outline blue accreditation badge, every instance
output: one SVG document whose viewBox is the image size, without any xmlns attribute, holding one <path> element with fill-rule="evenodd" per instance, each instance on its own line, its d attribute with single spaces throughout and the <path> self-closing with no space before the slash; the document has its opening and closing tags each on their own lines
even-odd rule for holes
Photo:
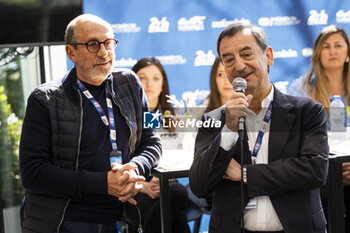
<svg viewBox="0 0 350 233">
<path fill-rule="evenodd" d="M 122 165 L 122 155 L 121 151 L 111 151 L 109 154 L 110 159 L 110 163 L 111 165 L 115 164 L 119 164 Z"/>
</svg>

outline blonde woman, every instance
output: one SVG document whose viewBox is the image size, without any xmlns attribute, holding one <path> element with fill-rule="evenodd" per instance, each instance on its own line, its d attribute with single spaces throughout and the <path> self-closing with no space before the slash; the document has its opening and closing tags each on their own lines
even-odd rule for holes
<svg viewBox="0 0 350 233">
<path fill-rule="evenodd" d="M 305 75 L 297 79 L 290 85 L 289 94 L 296 95 L 301 95 L 310 97 L 316 100 L 325 106 L 325 110 L 328 111 L 332 98 L 336 95 L 341 96 L 343 101 L 346 106 L 349 106 L 350 102 L 350 71 L 349 73 L 350 64 L 349 60 L 350 54 L 350 44 L 348 36 L 344 29 L 332 25 L 324 28 L 317 38 L 314 46 L 314 50 L 312 58 L 310 71 Z M 344 193 L 344 197 L 346 209 L 346 232 L 350 232 L 350 171 L 350 163 L 343 163 L 343 175 Z M 350 125 L 350 120 L 348 117 L 347 124 Z"/>
<path fill-rule="evenodd" d="M 314 50 L 312 58 L 310 72 L 294 81 L 290 86 L 289 93 L 293 95 L 301 95 L 308 96 L 316 100 L 325 106 L 327 112 L 331 101 L 331 100 L 334 95 L 341 95 L 346 106 L 350 104 L 350 76 L 349 69 L 350 65 L 349 63 L 350 51 L 349 49 L 350 45 L 348 35 L 342 28 L 331 25 L 332 26 L 325 27 L 317 38 L 314 46 Z"/>
</svg>

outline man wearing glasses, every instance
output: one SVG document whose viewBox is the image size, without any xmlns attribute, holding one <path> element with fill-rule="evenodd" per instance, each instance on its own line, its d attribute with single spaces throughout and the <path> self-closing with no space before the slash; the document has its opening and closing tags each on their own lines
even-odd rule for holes
<svg viewBox="0 0 350 233">
<path fill-rule="evenodd" d="M 97 16 L 85 14 L 77 17 L 68 24 L 65 35 L 67 56 L 75 63 L 75 67 L 67 73 L 63 79 L 41 85 L 34 90 L 28 99 L 26 114 L 23 125 L 20 147 L 20 167 L 23 185 L 26 190 L 26 194 L 21 211 L 22 232 L 55 233 L 87 233 L 94 232 L 112 233 L 116 232 L 116 222 L 120 216 L 123 203 L 137 204 L 133 197 L 141 188 L 137 183 L 144 180 L 144 175 L 148 175 L 159 159 L 161 152 L 160 140 L 153 130 L 142 129 L 142 113 L 148 109 L 147 102 L 140 83 L 134 73 L 124 70 L 111 73 L 113 66 L 117 41 L 113 37 L 111 25 Z"/>
</svg>

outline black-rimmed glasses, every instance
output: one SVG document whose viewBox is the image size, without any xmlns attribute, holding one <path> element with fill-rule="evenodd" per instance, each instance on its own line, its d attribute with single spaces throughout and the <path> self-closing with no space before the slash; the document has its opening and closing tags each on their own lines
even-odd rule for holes
<svg viewBox="0 0 350 233">
<path fill-rule="evenodd" d="M 106 50 L 114 50 L 116 47 L 118 42 L 117 40 L 112 38 L 105 39 L 107 40 L 101 42 L 97 40 L 92 40 L 86 43 L 75 43 L 73 44 L 74 46 L 79 45 L 85 45 L 87 50 L 91 53 L 96 53 L 99 51 L 101 44 L 103 44 Z"/>
</svg>

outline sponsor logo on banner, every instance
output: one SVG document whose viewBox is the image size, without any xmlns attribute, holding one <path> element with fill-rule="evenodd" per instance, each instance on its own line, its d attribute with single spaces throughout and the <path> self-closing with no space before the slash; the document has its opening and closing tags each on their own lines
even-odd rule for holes
<svg viewBox="0 0 350 233">
<path fill-rule="evenodd" d="M 300 24 L 300 20 L 296 18 L 298 17 L 292 16 L 279 16 L 275 17 L 265 17 L 259 18 L 258 23 L 261 27 L 265 27 L 280 26 L 284 26 L 295 25 Z"/>
<path fill-rule="evenodd" d="M 288 58 L 297 57 L 298 55 L 297 51 L 292 49 L 288 49 L 288 50 L 283 49 L 280 51 L 275 51 L 274 54 L 274 58 Z"/>
<path fill-rule="evenodd" d="M 131 67 L 135 65 L 137 61 L 138 60 L 130 58 L 126 59 L 122 58 L 118 60 L 115 60 L 114 66 L 117 67 Z"/>
<path fill-rule="evenodd" d="M 221 19 L 223 20 L 217 21 L 212 21 L 211 26 L 213 28 L 224 28 L 233 23 L 240 22 L 244 23 L 248 23 L 249 25 L 250 21 L 244 18 L 239 19 L 235 18 L 234 20 L 228 20 L 225 18 Z"/>
<path fill-rule="evenodd" d="M 180 18 L 177 23 L 178 25 L 178 31 L 200 31 L 204 30 L 204 20 L 207 18 L 204 16 L 194 16 L 187 20 L 185 17 Z"/>
<path fill-rule="evenodd" d="M 309 12 L 310 16 L 309 16 L 307 24 L 310 25 L 323 25 L 327 24 L 328 20 L 328 16 L 325 12 L 325 10 L 321 10 L 319 14 L 316 10 L 310 10 Z"/>
<path fill-rule="evenodd" d="M 156 17 L 151 17 L 150 19 L 150 23 L 148 29 L 148 33 L 160 33 L 169 32 L 169 28 L 170 24 L 166 17 L 162 17 L 162 19 L 160 20 Z"/>
<path fill-rule="evenodd" d="M 208 53 L 206 53 L 202 50 L 198 50 L 197 49 L 196 54 L 197 55 L 194 61 L 194 66 L 210 66 L 214 63 L 215 59 L 215 55 L 214 55 L 212 50 L 209 50 Z"/>
<path fill-rule="evenodd" d="M 145 129 L 160 129 L 161 125 L 161 114 L 158 109 L 157 112 L 144 112 L 144 116 L 143 123 Z"/>
<path fill-rule="evenodd" d="M 313 48 L 306 47 L 308 48 L 303 48 L 302 51 L 302 55 L 305 57 L 311 57 L 313 53 Z"/>
<path fill-rule="evenodd" d="M 160 61 L 162 65 L 173 65 L 186 64 L 188 60 L 181 55 L 166 55 L 164 56 L 156 56 L 156 58 Z"/>
<path fill-rule="evenodd" d="M 336 22 L 339 23 L 350 23 L 350 10 L 349 10 L 346 12 L 343 11 L 345 10 L 339 10 L 336 14 Z"/>
<path fill-rule="evenodd" d="M 114 33 L 135 33 L 140 32 L 141 28 L 136 25 L 138 24 L 134 23 L 125 23 L 121 24 L 112 24 L 112 26 Z"/>
</svg>

